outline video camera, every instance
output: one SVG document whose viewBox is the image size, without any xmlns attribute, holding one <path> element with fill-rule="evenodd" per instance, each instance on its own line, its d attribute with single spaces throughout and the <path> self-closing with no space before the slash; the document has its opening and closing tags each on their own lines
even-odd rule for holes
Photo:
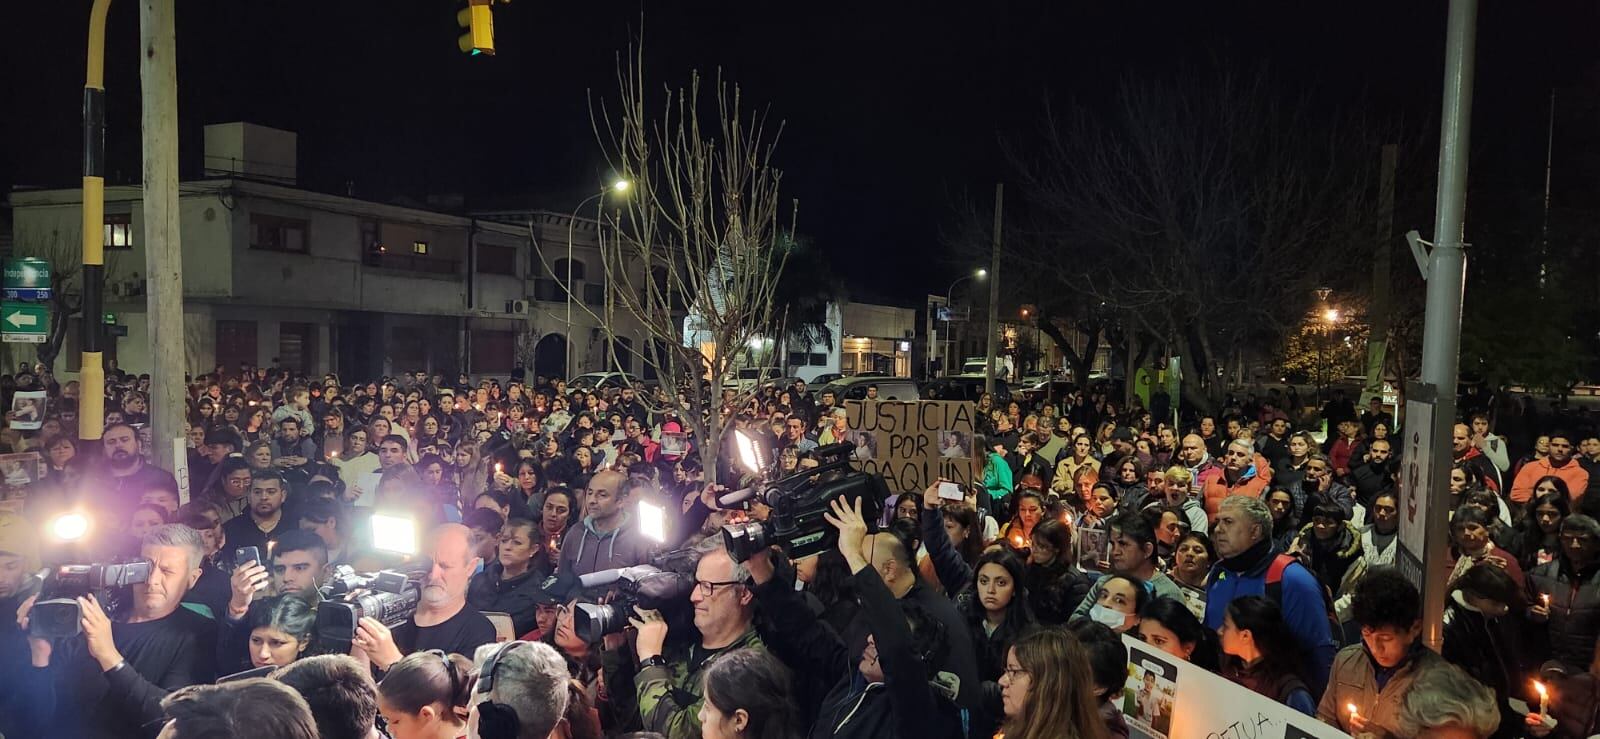
<svg viewBox="0 0 1600 739">
<path fill-rule="evenodd" d="M 123 612 L 128 588 L 136 584 L 147 582 L 153 568 L 153 562 L 147 559 L 136 559 L 125 563 L 67 564 L 43 572 L 35 577 L 39 579 L 39 597 L 29 614 L 29 636 L 52 639 L 76 636 L 80 631 L 81 610 L 76 598 L 93 593 L 109 617 L 115 619 Z"/>
<path fill-rule="evenodd" d="M 862 501 L 863 516 L 869 521 L 877 519 L 889 491 L 881 477 L 851 470 L 849 466 L 855 445 L 847 442 L 819 447 L 810 453 L 819 465 L 779 479 L 769 479 L 770 470 L 761 463 L 761 452 L 754 440 L 735 431 L 741 462 L 750 470 L 763 478 L 751 487 L 722 496 L 719 501 L 722 506 L 748 506 L 750 501 L 760 501 L 771 509 L 767 520 L 728 524 L 723 527 L 724 546 L 735 562 L 742 563 L 758 552 L 777 543 L 792 560 L 823 553 L 837 544 L 837 531 L 823 519 L 831 501 L 838 498 L 850 503 L 858 499 Z"/>
<path fill-rule="evenodd" d="M 655 610 L 667 610 L 685 601 L 695 585 L 693 571 L 698 558 L 692 550 L 680 549 L 658 555 L 648 564 L 601 571 L 581 576 L 578 581 L 585 590 L 618 584 L 617 593 L 608 604 L 577 603 L 573 614 L 574 632 L 588 643 L 599 643 L 606 635 L 619 633 L 628 626 L 635 606 Z"/>
<path fill-rule="evenodd" d="M 419 575 L 390 570 L 373 573 L 357 573 L 347 565 L 340 565 L 320 591 L 323 601 L 316 611 L 315 632 L 319 647 L 327 653 L 341 654 L 348 653 L 360 620 L 369 616 L 390 629 L 403 623 L 414 615 L 421 600 L 421 584 Z"/>
</svg>

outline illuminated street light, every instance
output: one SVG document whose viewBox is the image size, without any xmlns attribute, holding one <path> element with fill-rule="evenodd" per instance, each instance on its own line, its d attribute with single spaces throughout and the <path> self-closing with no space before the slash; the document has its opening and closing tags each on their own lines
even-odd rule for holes
<svg viewBox="0 0 1600 739">
<path fill-rule="evenodd" d="M 631 186 L 630 181 L 621 178 L 612 184 L 612 190 L 620 194 L 621 193 L 625 193 Z"/>
<path fill-rule="evenodd" d="M 1328 322 L 1333 323 L 1338 322 L 1340 315 L 1338 309 L 1330 308 L 1324 312 L 1324 317 Z"/>
</svg>

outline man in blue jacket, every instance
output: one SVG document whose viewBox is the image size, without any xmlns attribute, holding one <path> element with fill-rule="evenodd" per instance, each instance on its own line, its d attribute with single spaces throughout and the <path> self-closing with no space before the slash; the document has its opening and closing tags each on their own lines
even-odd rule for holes
<svg viewBox="0 0 1600 739">
<path fill-rule="evenodd" d="M 1305 567 L 1291 559 L 1274 567 L 1274 560 L 1287 556 L 1273 550 L 1271 512 L 1263 501 L 1250 496 L 1229 496 L 1220 503 L 1211 529 L 1212 541 L 1220 559 L 1207 578 L 1205 624 L 1213 630 L 1221 626 L 1227 606 L 1236 597 L 1261 595 L 1278 600 L 1286 623 L 1307 655 L 1304 676 L 1313 695 L 1320 695 L 1325 687 L 1337 647 L 1332 637 L 1321 584 Z"/>
</svg>

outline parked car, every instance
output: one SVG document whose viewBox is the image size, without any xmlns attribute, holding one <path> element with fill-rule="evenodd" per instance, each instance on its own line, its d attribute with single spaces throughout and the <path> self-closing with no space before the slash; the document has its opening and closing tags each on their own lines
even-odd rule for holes
<svg viewBox="0 0 1600 739">
<path fill-rule="evenodd" d="M 894 378 L 870 376 L 852 376 L 842 378 L 824 387 L 823 391 L 832 391 L 840 401 L 849 400 L 861 400 L 866 398 L 868 386 L 874 385 L 878 386 L 878 400 L 914 401 L 922 399 L 917 385 L 908 378 Z"/>
<path fill-rule="evenodd" d="M 1076 390 L 1077 386 L 1073 382 L 1048 375 L 1037 375 L 1023 379 L 1013 390 L 1015 395 L 1028 402 L 1036 402 L 1051 397 L 1060 398 Z"/>
<path fill-rule="evenodd" d="M 594 372 L 577 376 L 568 382 L 568 388 L 589 390 L 631 387 L 636 387 L 641 384 L 637 377 L 624 373 L 616 372 Z"/>
<path fill-rule="evenodd" d="M 809 387 L 813 388 L 813 392 L 823 387 L 844 377 L 841 373 L 824 373 L 816 376 L 813 380 L 808 383 Z"/>
<path fill-rule="evenodd" d="M 736 370 L 734 374 L 724 380 L 723 385 L 724 389 L 735 389 L 741 392 L 752 390 L 761 385 L 771 384 L 782 378 L 782 369 L 774 367 L 759 368 L 753 367 L 744 367 Z"/>
<path fill-rule="evenodd" d="M 955 400 L 976 402 L 984 392 L 985 377 L 980 374 L 975 376 L 969 375 L 959 375 L 936 379 L 925 383 L 921 389 L 923 399 L 934 400 Z M 996 378 L 994 382 L 994 398 L 996 403 L 1003 404 L 1011 400 L 1012 390 L 1006 381 Z"/>
</svg>

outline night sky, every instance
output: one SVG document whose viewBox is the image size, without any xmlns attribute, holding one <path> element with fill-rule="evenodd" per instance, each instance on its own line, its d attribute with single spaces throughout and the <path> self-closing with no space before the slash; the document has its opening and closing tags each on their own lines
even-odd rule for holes
<svg viewBox="0 0 1600 739">
<path fill-rule="evenodd" d="M 456 49 L 455 1 L 443 0 L 184 0 L 178 2 L 182 154 L 185 177 L 199 176 L 202 124 L 243 119 L 299 133 L 301 185 L 377 200 L 463 192 L 470 208 L 519 204 L 569 208 L 608 178 L 589 125 L 589 93 L 615 99 L 615 57 L 643 29 L 648 71 L 656 83 L 681 84 L 696 67 L 712 77 L 718 67 L 787 126 L 778 153 L 787 195 L 801 199 L 800 229 L 833 256 L 856 298 L 913 304 L 965 269 L 938 242 L 953 201 L 966 192 L 985 198 L 1005 172 L 999 141 L 1026 148 L 1046 96 L 1101 107 L 1122 75 L 1163 78 L 1187 68 L 1263 69 L 1331 111 L 1358 107 L 1378 118 L 1423 121 L 1436 130 L 1446 2 L 1422 2 L 971 2 L 959 3 L 543 2 L 523 0 L 495 8 L 497 57 L 468 58 Z M 1596 3 L 1489 1 L 1481 11 L 1473 187 L 1542 187 L 1547 96 L 1552 85 L 1573 91 L 1575 105 L 1595 107 L 1600 13 Z M 87 0 L 4 3 L 0 49 L 0 186 L 72 186 L 79 175 L 80 106 Z M 110 180 L 138 179 L 137 3 L 123 0 L 112 11 L 108 57 Z"/>
</svg>

